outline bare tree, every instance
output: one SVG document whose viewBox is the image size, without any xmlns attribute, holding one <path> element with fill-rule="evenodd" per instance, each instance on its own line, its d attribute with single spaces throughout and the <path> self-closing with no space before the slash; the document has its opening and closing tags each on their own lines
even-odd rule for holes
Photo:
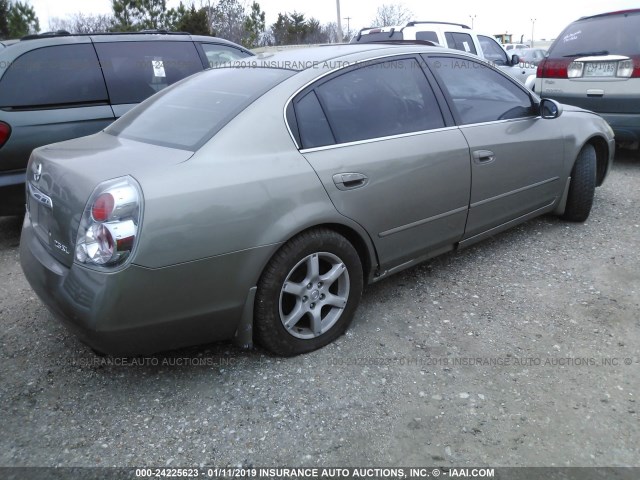
<svg viewBox="0 0 640 480">
<path fill-rule="evenodd" d="M 378 27 L 401 25 L 411 20 L 414 13 L 402 4 L 384 4 L 377 8 L 376 16 L 370 26 L 380 26 Z"/>
<path fill-rule="evenodd" d="M 114 21 L 113 17 L 109 15 L 86 15 L 82 13 L 77 13 L 64 18 L 54 17 L 49 20 L 49 30 L 54 31 L 61 30 L 65 30 L 71 33 L 77 34 L 86 33 L 95 33 L 108 32 L 112 26 Z"/>
</svg>

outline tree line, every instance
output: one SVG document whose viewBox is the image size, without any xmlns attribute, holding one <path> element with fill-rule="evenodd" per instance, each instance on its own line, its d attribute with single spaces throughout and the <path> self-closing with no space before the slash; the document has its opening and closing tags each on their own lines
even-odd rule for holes
<svg viewBox="0 0 640 480">
<path fill-rule="evenodd" d="M 63 30 L 72 33 L 128 32 L 147 30 L 161 30 L 186 32 L 196 35 L 211 35 L 227 39 L 250 48 L 272 45 L 335 43 L 348 41 L 353 32 L 339 32 L 336 22 L 322 24 L 316 19 L 299 12 L 279 13 L 276 22 L 271 25 L 266 25 L 264 12 L 256 0 L 246 7 L 238 0 L 200 0 L 200 7 L 196 8 L 195 3 L 186 6 L 182 1 L 176 8 L 166 9 L 166 0 L 112 0 L 112 14 L 99 15 L 79 13 L 63 18 L 52 18 L 49 22 L 49 29 L 53 31 Z M 0 0 L 0 38 L 16 38 L 40 32 L 39 23 L 33 8 L 24 1 Z M 380 6 L 371 25 L 382 26 L 401 24 L 413 14 L 400 4 Z"/>
</svg>

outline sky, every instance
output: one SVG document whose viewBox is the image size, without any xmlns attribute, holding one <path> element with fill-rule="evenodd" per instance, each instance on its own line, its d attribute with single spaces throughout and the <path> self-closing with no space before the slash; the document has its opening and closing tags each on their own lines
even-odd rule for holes
<svg viewBox="0 0 640 480">
<path fill-rule="evenodd" d="M 473 26 L 478 32 L 493 35 L 503 33 L 511 33 L 515 42 L 523 35 L 525 41 L 531 38 L 532 28 L 535 40 L 545 39 L 549 40 L 558 36 L 564 27 L 572 21 L 582 16 L 638 7 L 638 0 L 609 0 L 604 7 L 602 1 L 585 0 L 580 2 L 566 2 L 555 0 L 538 0 L 534 2 L 482 1 L 473 0 L 441 1 L 428 2 L 424 0 L 385 0 L 373 1 L 351 0 L 339 0 L 344 32 L 347 27 L 346 17 L 350 17 L 349 26 L 352 32 L 364 27 L 371 26 L 371 22 L 375 17 L 377 7 L 383 4 L 402 4 L 413 13 L 412 20 L 446 21 L 471 25 L 473 16 Z M 314 17 L 322 23 L 337 21 L 336 0 L 257 0 L 266 15 L 267 24 L 274 23 L 279 12 L 286 13 L 295 11 L 305 14 L 306 18 Z M 27 0 L 35 9 L 40 21 L 41 31 L 48 31 L 48 19 L 52 17 L 63 17 L 80 12 L 87 14 L 103 14 L 111 12 L 111 0 Z M 167 8 L 176 7 L 180 0 L 167 0 Z M 197 8 L 204 0 L 194 0 Z M 239 0 L 248 6 L 252 0 Z M 182 0 L 189 6 L 193 0 Z"/>
</svg>

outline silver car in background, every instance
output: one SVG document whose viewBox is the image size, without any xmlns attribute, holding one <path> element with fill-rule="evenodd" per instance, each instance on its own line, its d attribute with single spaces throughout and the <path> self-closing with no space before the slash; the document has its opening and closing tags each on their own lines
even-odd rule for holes
<svg viewBox="0 0 640 480">
<path fill-rule="evenodd" d="M 113 354 L 142 354 L 231 338 L 243 346 L 256 342 L 278 355 L 294 355 L 318 349 L 342 335 L 354 316 L 364 284 L 377 281 L 441 253 L 465 247 L 536 216 L 552 212 L 574 222 L 588 218 L 596 188 L 607 177 L 614 150 L 613 132 L 597 114 L 540 99 L 518 82 L 475 56 L 434 46 L 364 44 L 302 49 L 245 61 L 197 74 L 168 88 L 139 105 L 99 134 L 38 148 L 32 154 L 27 171 L 27 205 L 20 247 L 22 270 L 35 291 L 53 313 L 96 350 Z"/>
</svg>

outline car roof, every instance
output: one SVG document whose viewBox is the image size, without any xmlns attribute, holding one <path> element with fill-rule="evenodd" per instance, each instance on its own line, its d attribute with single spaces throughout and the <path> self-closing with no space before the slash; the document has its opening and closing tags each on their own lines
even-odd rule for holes
<svg viewBox="0 0 640 480">
<path fill-rule="evenodd" d="M 391 55 L 423 53 L 443 53 L 467 56 L 472 59 L 478 60 L 477 56 L 457 50 L 417 43 L 401 43 L 397 44 L 389 43 L 368 43 L 364 44 L 334 44 L 308 48 L 303 47 L 274 53 L 264 53 L 254 57 L 234 61 L 231 65 L 238 67 L 252 67 L 277 68 L 298 71 L 314 68 L 330 62 L 342 59 L 346 62 L 352 62 Z"/>
<path fill-rule="evenodd" d="M 580 17 L 577 21 L 588 20 L 590 19 L 606 17 L 615 15 L 638 14 L 640 13 L 640 9 L 628 9 L 626 10 L 622 10 L 602 13 L 600 14 Z"/>
<path fill-rule="evenodd" d="M 195 40 L 198 41 L 213 41 L 217 43 L 226 44 L 237 46 L 238 45 L 228 40 L 219 37 L 199 35 L 192 35 L 187 32 L 173 32 L 162 30 L 156 30 L 133 32 L 108 32 L 72 34 L 66 31 L 61 30 L 54 32 L 47 32 L 39 34 L 28 35 L 19 39 L 7 40 L 2 41 L 5 45 L 25 42 L 52 43 L 56 44 L 61 43 L 68 43 L 62 39 L 75 39 L 79 41 L 87 38 L 97 42 L 106 41 L 114 42 L 123 41 L 156 41 L 160 40 L 183 41 Z"/>
<path fill-rule="evenodd" d="M 208 42 L 232 46 L 251 54 L 249 50 L 228 40 L 217 37 L 197 35 L 193 35 L 183 32 L 152 31 L 132 32 L 117 32 L 82 34 L 70 34 L 64 31 L 48 32 L 43 34 L 29 35 L 17 40 L 11 40 L 12 49 L 0 49 L 0 55 L 15 58 L 29 51 L 48 46 L 72 44 L 113 42 L 180 41 L 191 41 Z"/>
</svg>

